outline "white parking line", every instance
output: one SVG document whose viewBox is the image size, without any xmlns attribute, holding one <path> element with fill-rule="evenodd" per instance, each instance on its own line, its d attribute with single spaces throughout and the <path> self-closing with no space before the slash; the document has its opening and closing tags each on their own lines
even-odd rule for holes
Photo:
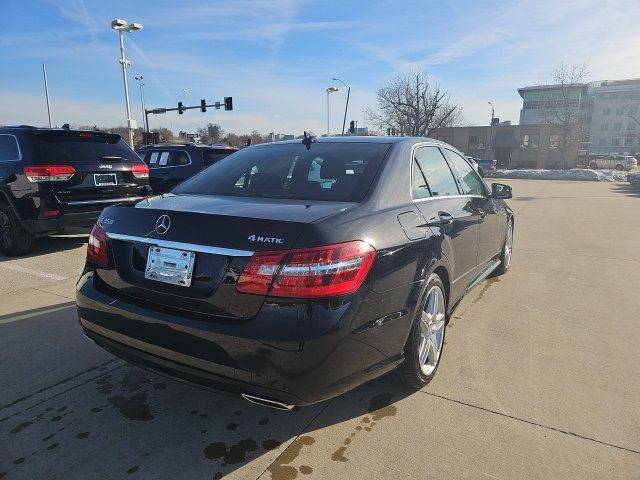
<svg viewBox="0 0 640 480">
<path fill-rule="evenodd" d="M 68 277 L 61 276 L 56 274 L 48 273 L 39 271 L 13 264 L 7 263 L 0 263 L 0 268 L 2 268 L 24 273 L 40 276 L 40 277 L 58 281 L 62 280 L 66 280 Z"/>
</svg>

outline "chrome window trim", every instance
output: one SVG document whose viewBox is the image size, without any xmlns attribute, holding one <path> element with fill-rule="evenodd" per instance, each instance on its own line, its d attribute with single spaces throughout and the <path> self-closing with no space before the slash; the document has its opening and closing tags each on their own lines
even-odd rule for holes
<svg viewBox="0 0 640 480">
<path fill-rule="evenodd" d="M 414 199 L 413 194 L 413 175 L 415 155 L 416 149 L 429 146 L 440 149 L 445 147 L 442 147 L 442 142 L 420 142 L 413 145 L 412 147 L 410 159 L 410 168 L 409 185 L 410 197 L 413 202 L 417 202 L 425 200 L 437 199 L 446 198 L 452 198 L 466 196 L 461 194 L 457 195 L 429 197 L 425 198 L 418 199 Z M 460 189 L 456 175 L 452 170 L 452 174 L 458 190 Z M 441 153 L 447 165 L 449 165 L 448 161 L 442 152 Z M 429 181 L 425 179 L 427 182 Z"/>
<path fill-rule="evenodd" d="M 113 203 L 129 201 L 138 201 L 143 199 L 146 197 L 137 196 L 132 197 L 128 197 L 109 199 L 85 200 L 79 201 L 75 201 L 63 202 L 58 200 L 61 204 L 68 205 L 83 205 L 96 204 Z"/>
<path fill-rule="evenodd" d="M 18 159 L 10 159 L 4 160 L 0 158 L 0 162 L 18 162 L 22 160 L 22 155 L 21 151 L 20 144 L 16 135 L 12 134 L 4 133 L 0 133 L 0 136 L 9 136 L 13 137 L 17 147 L 18 151 Z"/>
<path fill-rule="evenodd" d="M 110 232 L 106 232 L 106 237 L 116 240 L 128 241 L 169 248 L 219 255 L 239 257 L 249 257 L 253 255 L 253 251 L 233 249 L 228 248 L 197 244 L 181 242 L 159 239 L 122 234 Z"/>
<path fill-rule="evenodd" d="M 152 167 L 150 163 L 146 165 L 148 165 L 150 170 L 157 170 L 171 168 L 177 168 L 191 166 L 193 163 L 192 159 L 188 151 L 180 149 L 172 149 L 152 150 L 150 149 L 145 151 L 145 158 L 147 153 L 152 153 L 156 152 L 160 154 L 164 152 L 185 152 L 189 160 L 189 164 L 169 166 L 164 166 Z"/>
</svg>

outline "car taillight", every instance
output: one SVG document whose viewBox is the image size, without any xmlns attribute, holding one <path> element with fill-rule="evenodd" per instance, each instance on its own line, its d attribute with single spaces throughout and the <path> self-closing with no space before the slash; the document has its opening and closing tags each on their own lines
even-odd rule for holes
<svg viewBox="0 0 640 480">
<path fill-rule="evenodd" d="M 134 177 L 137 178 L 148 178 L 149 176 L 149 169 L 148 165 L 144 164 L 134 164 L 132 167 L 131 171 Z"/>
<path fill-rule="evenodd" d="M 74 167 L 66 165 L 49 165 L 45 166 L 28 166 L 23 169 L 25 175 L 30 182 L 61 181 L 69 180 L 76 172 Z"/>
<path fill-rule="evenodd" d="M 107 245 L 106 233 L 100 226 L 96 224 L 90 233 L 87 250 L 87 259 L 98 266 L 108 266 L 109 260 Z"/>
<path fill-rule="evenodd" d="M 353 241 L 345 243 L 305 249 L 294 249 L 289 252 L 259 252 L 254 254 L 245 268 L 236 285 L 237 290 L 241 292 L 292 298 L 317 298 L 338 296 L 353 293 L 362 285 L 373 263 L 376 252 L 373 247 L 362 241 Z"/>
</svg>

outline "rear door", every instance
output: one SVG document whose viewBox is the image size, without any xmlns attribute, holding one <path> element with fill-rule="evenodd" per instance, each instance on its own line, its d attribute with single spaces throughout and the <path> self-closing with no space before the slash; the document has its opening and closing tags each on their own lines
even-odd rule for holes
<svg viewBox="0 0 640 480">
<path fill-rule="evenodd" d="M 46 186 L 53 190 L 54 197 L 62 204 L 70 206 L 85 205 L 138 197 L 142 196 L 148 179 L 136 177 L 132 171 L 133 165 L 141 165 L 141 160 L 118 135 L 101 132 L 63 131 L 41 131 L 34 134 L 34 147 L 36 154 L 34 164 L 40 166 L 62 165 L 72 167 L 76 172 L 68 181 L 51 182 Z"/>
<path fill-rule="evenodd" d="M 493 199 L 489 198 L 489 192 L 482 180 L 462 156 L 451 150 L 444 148 L 443 152 L 456 174 L 459 188 L 463 194 L 468 195 L 474 209 L 478 216 L 478 229 L 479 235 L 477 264 L 481 268 L 499 253 L 502 244 L 504 228 L 506 224 L 506 215 L 503 209 L 498 209 Z"/>
<path fill-rule="evenodd" d="M 442 234 L 447 247 L 448 259 L 453 268 L 452 298 L 457 299 L 464 291 L 475 276 L 477 264 L 479 233 L 479 215 L 473 203 L 473 199 L 466 195 L 462 195 L 450 167 L 439 148 L 435 146 L 426 146 L 415 149 L 413 165 L 413 177 L 414 201 L 424 217 L 434 230 Z"/>
<path fill-rule="evenodd" d="M 155 195 L 167 192 L 180 183 L 195 174 L 199 169 L 193 160 L 190 154 L 186 150 L 170 149 L 159 149 L 146 152 L 145 161 L 148 165 L 150 169 L 150 185 Z"/>
</svg>

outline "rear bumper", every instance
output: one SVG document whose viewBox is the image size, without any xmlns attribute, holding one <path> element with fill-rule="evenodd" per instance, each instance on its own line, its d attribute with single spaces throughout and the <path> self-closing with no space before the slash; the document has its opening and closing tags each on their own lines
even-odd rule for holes
<svg viewBox="0 0 640 480">
<path fill-rule="evenodd" d="M 100 215 L 101 210 L 94 210 L 96 211 L 64 213 L 57 217 L 49 219 L 26 220 L 23 222 L 26 229 L 35 234 L 43 234 L 67 229 L 77 227 L 84 227 L 89 228 L 95 224 Z"/>
<path fill-rule="evenodd" d="M 293 405 L 308 405 L 336 396 L 395 368 L 403 360 L 400 353 L 406 337 L 405 326 L 409 315 L 403 315 L 393 321 L 368 328 L 353 328 L 359 309 L 370 311 L 356 298 L 342 304 L 328 302 L 316 305 L 266 302 L 257 317 L 247 322 L 225 323 L 179 316 L 160 310 L 152 310 L 124 301 L 96 288 L 92 272 L 86 272 L 78 283 L 76 296 L 80 323 L 86 336 L 115 355 L 129 362 L 174 378 L 208 388 L 240 394 L 244 393 L 267 398 Z"/>
</svg>

